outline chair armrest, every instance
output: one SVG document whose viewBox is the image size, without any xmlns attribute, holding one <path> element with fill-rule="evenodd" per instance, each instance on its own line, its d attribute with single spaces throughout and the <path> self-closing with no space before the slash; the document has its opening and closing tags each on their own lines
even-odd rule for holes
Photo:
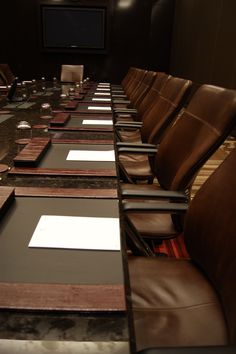
<svg viewBox="0 0 236 354">
<path fill-rule="evenodd" d="M 129 100 L 116 99 L 112 100 L 113 104 L 127 104 L 127 105 L 131 103 L 131 101 Z"/>
<path fill-rule="evenodd" d="M 143 149 L 147 148 L 156 149 L 156 145 L 147 143 L 134 143 L 122 142 L 118 142 L 117 141 L 116 146 L 120 148 L 120 147 L 135 148 L 145 148 Z"/>
<path fill-rule="evenodd" d="M 114 108 L 114 112 L 117 113 L 129 113 L 136 114 L 139 112 L 135 109 L 129 108 Z"/>
<path fill-rule="evenodd" d="M 136 128 L 141 128 L 143 124 L 143 122 L 133 121 L 129 121 L 125 122 L 121 121 L 119 121 L 115 123 L 115 127 L 120 128 L 133 128 L 138 129 Z"/>
<path fill-rule="evenodd" d="M 156 154 L 157 150 L 156 146 L 155 148 L 137 148 L 125 147 L 121 147 L 119 148 L 118 149 L 118 153 L 135 153 L 140 154 L 138 153 L 145 154 Z"/>
<path fill-rule="evenodd" d="M 161 213 L 176 213 L 181 214 L 186 212 L 188 208 L 188 204 L 184 203 L 160 203 L 136 202 L 138 203 L 130 202 L 124 202 L 123 205 L 123 209 L 124 211 L 143 212 L 151 212 L 155 211 Z"/>
<path fill-rule="evenodd" d="M 121 98 L 122 99 L 126 99 L 127 97 L 127 95 L 123 94 L 112 94 L 112 98 L 113 98 L 117 99 L 115 98 L 120 99 Z"/>
<path fill-rule="evenodd" d="M 173 199 L 171 200 L 176 199 L 183 202 L 185 201 L 188 202 L 188 197 L 184 192 L 178 191 L 157 190 L 143 190 L 139 189 L 135 190 L 130 190 L 126 189 L 128 190 L 121 190 L 121 196 L 127 198 L 131 198 L 129 197 L 135 198 L 139 198 L 143 197 L 145 198 L 152 197 L 150 198 L 168 199 L 166 198 Z"/>
</svg>

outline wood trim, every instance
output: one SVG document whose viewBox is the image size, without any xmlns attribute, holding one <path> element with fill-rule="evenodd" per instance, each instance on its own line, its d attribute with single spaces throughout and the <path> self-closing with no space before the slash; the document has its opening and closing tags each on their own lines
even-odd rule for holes
<svg viewBox="0 0 236 354">
<path fill-rule="evenodd" d="M 61 188 L 39 187 L 15 187 L 15 196 L 27 196 L 32 197 L 36 196 L 45 197 L 64 197 L 77 198 L 108 199 L 118 199 L 117 189 L 92 189 L 66 188 Z M 1 194 L 1 187 L 0 192 Z"/>
<path fill-rule="evenodd" d="M 74 110 L 76 109 L 78 105 L 78 101 L 74 100 L 76 101 L 70 101 L 63 107 L 67 110 Z"/>
<path fill-rule="evenodd" d="M 0 285 L 0 309 L 7 309 L 32 310 L 46 310 L 55 311 L 59 310 L 68 311 L 126 311 L 124 287 L 122 284 L 106 285 L 89 285 L 55 284 L 20 283 L 8 283 L 2 282 Z"/>
<path fill-rule="evenodd" d="M 51 142 L 50 138 L 41 138 L 35 137 L 30 140 L 30 141 L 20 152 L 13 160 L 15 166 L 30 165 L 37 165 L 37 164 L 42 158 L 50 146 Z"/>
<path fill-rule="evenodd" d="M 3 215 L 10 205 L 11 203 L 14 199 L 15 195 L 14 191 L 14 187 L 8 187 L 2 186 L 4 187 L 0 187 L 0 217 Z"/>
<path fill-rule="evenodd" d="M 102 113 L 104 116 L 104 114 L 107 115 L 111 115 L 112 113 L 112 109 L 111 111 L 109 110 L 110 111 L 103 110 L 105 111 L 99 110 L 93 110 L 93 113 L 92 114 L 94 114 L 98 115 L 96 114 Z M 77 110 L 76 112 L 84 114 L 91 114 L 91 112 L 92 111 L 88 111 L 88 109 L 83 109 L 83 106 L 82 108 Z M 92 103 L 91 106 L 93 106 Z M 98 105 L 93 105 L 96 106 Z M 106 106 L 105 104 L 104 106 Z"/>
<path fill-rule="evenodd" d="M 94 113 L 88 112 L 86 110 L 86 114 L 83 114 L 83 113 L 76 110 L 77 111 L 70 110 L 72 111 L 65 111 L 68 113 L 70 113 L 74 115 L 78 115 L 80 119 L 81 118 L 85 118 L 86 119 L 90 117 L 90 118 L 94 119 L 96 116 L 96 119 L 113 118 L 113 116 L 111 112 L 106 112 L 108 113 L 104 115 L 104 113 L 98 112 L 97 113 L 93 112 Z M 64 113 L 66 112 L 63 110 L 54 110 L 53 113 Z"/>
<path fill-rule="evenodd" d="M 70 139 L 56 138 L 52 138 L 52 143 L 58 144 L 56 143 L 65 144 L 81 144 L 98 145 L 113 145 L 114 141 L 115 140 L 90 140 L 74 139 Z"/>
<path fill-rule="evenodd" d="M 54 130 L 71 131 L 87 131 L 104 132 L 113 132 L 113 130 L 114 130 L 112 126 L 106 127 L 94 127 L 86 126 L 88 127 L 83 126 L 77 127 L 73 127 L 59 126 L 53 125 L 48 127 L 48 130 Z"/>
<path fill-rule="evenodd" d="M 38 168 L 22 167 L 12 167 L 8 174 L 15 175 L 30 175 L 61 176 L 83 176 L 104 177 L 115 177 L 117 176 L 116 171 L 115 169 L 110 169 L 92 170 L 94 169 L 88 170 L 76 170 L 56 169 Z"/>
<path fill-rule="evenodd" d="M 53 118 L 53 119 L 50 120 L 50 125 L 52 126 L 57 125 L 64 126 L 69 120 L 71 116 L 71 114 L 69 113 L 60 113 L 56 114 Z"/>
</svg>

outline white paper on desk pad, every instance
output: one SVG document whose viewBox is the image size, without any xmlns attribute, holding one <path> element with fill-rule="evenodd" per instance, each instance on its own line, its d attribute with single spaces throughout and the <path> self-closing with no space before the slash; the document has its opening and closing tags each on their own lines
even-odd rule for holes
<svg viewBox="0 0 236 354">
<path fill-rule="evenodd" d="M 92 101 L 100 101 L 104 102 L 109 101 L 110 103 L 111 99 L 109 98 L 92 98 Z"/>
<path fill-rule="evenodd" d="M 95 92 L 94 95 L 99 95 L 106 96 L 110 96 L 112 95 L 108 92 Z"/>
<path fill-rule="evenodd" d="M 120 241 L 119 218 L 91 217 L 62 216 L 48 215 L 42 215 L 35 229 L 32 237 L 28 246 L 30 247 L 51 248 L 76 249 L 109 250 L 120 250 Z"/>
<path fill-rule="evenodd" d="M 98 85 L 105 85 L 110 86 L 110 83 L 104 82 L 99 82 Z"/>
<path fill-rule="evenodd" d="M 111 120 L 84 120 L 83 119 L 82 124 L 91 125 L 112 125 L 113 123 L 114 122 L 110 119 Z"/>
<path fill-rule="evenodd" d="M 114 150 L 100 151 L 79 150 L 70 150 L 67 156 L 66 160 L 71 161 L 96 161 L 107 162 L 111 162 L 115 161 L 115 155 Z"/>
<path fill-rule="evenodd" d="M 104 110 L 111 111 L 111 107 L 109 106 L 102 106 L 104 107 L 98 106 L 88 106 L 88 109 L 91 110 Z"/>
<path fill-rule="evenodd" d="M 96 91 L 110 91 L 110 89 L 108 88 L 97 88 Z"/>
</svg>

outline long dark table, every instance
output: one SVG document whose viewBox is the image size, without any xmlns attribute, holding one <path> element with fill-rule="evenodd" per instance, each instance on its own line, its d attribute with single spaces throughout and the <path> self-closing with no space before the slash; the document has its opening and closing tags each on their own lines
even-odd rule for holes
<svg viewBox="0 0 236 354">
<path fill-rule="evenodd" d="M 129 307 L 126 297 L 129 293 L 126 263 L 126 255 L 123 237 L 121 252 L 107 251 L 53 250 L 28 250 L 26 246 L 34 224 L 35 211 L 37 215 L 47 210 L 51 213 L 59 208 L 61 214 L 93 213 L 117 214 L 119 207 L 117 196 L 117 173 L 115 163 L 102 168 L 110 173 L 95 173 L 98 168 L 94 168 L 94 173 L 58 173 L 25 173 L 30 167 L 14 166 L 14 160 L 28 145 L 16 144 L 16 123 L 22 120 L 28 121 L 33 127 L 33 138 L 50 140 L 52 150 L 62 149 L 78 146 L 84 148 L 84 143 L 98 148 L 102 146 L 106 149 L 112 147 L 113 135 L 112 131 L 72 131 L 69 135 L 66 131 L 56 132 L 48 130 L 49 120 L 40 118 L 40 107 L 43 102 L 49 102 L 55 110 L 64 109 L 59 98 L 60 91 L 49 88 L 44 94 L 31 95 L 28 106 L 11 106 L 3 99 L 0 103 L 0 172 L 0 187 L 14 187 L 14 201 L 1 216 L 1 229 L 5 235 L 0 240 L 4 245 L 1 259 L 0 284 L 0 339 L 0 354 L 2 345 L 6 348 L 14 348 L 15 343 L 6 340 L 25 339 L 23 348 L 37 352 L 47 338 L 61 348 L 65 344 L 72 352 L 77 341 L 83 348 L 84 342 L 89 342 L 91 353 L 97 353 L 99 348 L 98 340 L 102 342 L 104 354 L 110 350 L 115 353 L 129 353 L 131 344 L 132 352 L 133 341 Z M 71 298 L 71 305 L 66 306 L 61 295 L 63 291 L 74 294 Z M 43 154 L 50 164 L 39 169 L 56 169 L 48 167 L 54 159 Z M 52 267 L 52 274 L 47 274 L 47 266 Z M 15 173 L 17 168 L 24 169 L 24 173 Z M 17 231 L 15 236 L 11 236 L 13 229 Z M 81 298 L 76 295 L 79 288 Z M 55 296 L 56 302 L 52 301 L 51 296 Z M 85 171 L 90 168 L 78 168 Z M 21 224 L 22 214 L 25 220 Z M 58 269 L 55 264 L 61 264 Z M 57 340 L 64 340 L 60 344 Z M 36 341 L 30 344 L 29 340 Z M 63 170 L 63 165 L 58 168 Z"/>
</svg>

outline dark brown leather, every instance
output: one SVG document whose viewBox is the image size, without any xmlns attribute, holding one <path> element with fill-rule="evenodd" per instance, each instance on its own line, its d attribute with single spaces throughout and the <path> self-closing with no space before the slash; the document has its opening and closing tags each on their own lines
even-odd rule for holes
<svg viewBox="0 0 236 354">
<path fill-rule="evenodd" d="M 208 85 L 202 85 L 195 94 L 186 109 L 182 111 L 175 123 L 164 137 L 159 146 L 156 156 L 154 170 L 161 188 L 169 190 L 185 190 L 190 187 L 198 170 L 220 145 L 230 132 L 235 123 L 236 109 L 236 91 Z M 137 214 L 130 212 L 126 214 L 127 216 L 127 222 L 131 223 L 135 229 L 145 237 L 149 237 L 157 239 L 168 238 L 174 234 L 169 234 L 171 219 L 166 218 L 166 232 L 163 232 L 164 222 L 163 220 L 161 230 L 159 231 L 160 215 L 153 214 L 148 216 L 140 212 Z M 153 225 L 157 225 L 155 231 Z M 154 190 L 157 187 L 153 186 Z"/>
<path fill-rule="evenodd" d="M 122 131 L 120 134 L 124 141 L 135 141 L 135 137 L 139 141 L 157 144 L 163 134 L 175 117 L 176 111 L 181 103 L 186 92 L 191 86 L 191 81 L 175 77 L 169 76 L 159 93 L 155 98 L 155 102 L 150 110 L 143 117 L 143 125 L 140 131 L 141 139 L 138 137 L 138 133 L 136 132 L 132 135 L 130 132 L 122 135 Z M 119 154 L 119 161 L 123 168 L 131 178 L 135 178 L 142 179 L 142 175 L 149 176 L 153 175 L 149 164 L 149 160 L 147 154 L 141 155 L 134 154 L 130 156 L 126 154 Z"/>
<path fill-rule="evenodd" d="M 197 90 L 186 109 L 182 111 L 177 120 L 173 126 L 164 137 L 158 149 L 154 171 L 162 187 L 166 189 L 179 190 L 186 189 L 191 183 L 193 178 L 201 166 L 224 140 L 230 132 L 235 124 L 236 110 L 236 91 L 209 85 L 203 85 Z"/>
<path fill-rule="evenodd" d="M 135 330 L 137 350 L 157 346 L 159 347 L 164 346 L 168 347 L 175 346 L 196 346 L 219 345 L 227 344 L 227 330 L 221 306 L 217 296 L 214 290 L 207 280 L 190 261 L 160 258 L 156 259 L 141 257 L 132 257 L 129 261 L 129 268 L 132 293 L 132 302 Z"/>
<path fill-rule="evenodd" d="M 155 79 L 149 90 L 142 100 L 138 104 L 138 112 L 134 119 L 132 116 L 128 117 L 122 117 L 124 116 L 118 114 L 116 118 L 117 121 L 123 120 L 128 121 L 126 120 L 130 121 L 135 120 L 142 121 L 144 114 L 148 112 L 152 107 L 155 102 L 155 98 L 158 96 L 161 89 L 165 83 L 168 77 L 168 75 L 162 72 L 157 72 L 156 78 Z M 122 140 L 123 142 L 122 136 L 120 140 Z"/>
<path fill-rule="evenodd" d="M 178 260 L 171 258 L 157 258 L 129 257 L 129 267 L 136 340 L 138 350 L 149 347 L 174 346 L 180 346 L 236 345 L 236 236 L 236 220 L 235 216 L 236 204 L 236 179 L 234 173 L 236 162 L 236 148 L 209 178 L 197 193 L 190 205 L 186 218 L 184 233 L 185 241 L 191 260 Z"/>
<path fill-rule="evenodd" d="M 216 289 L 221 299 L 229 328 L 230 339 L 230 343 L 236 344 L 236 236 L 236 219 L 235 215 L 236 207 L 236 179 L 234 174 L 236 163 L 236 150 L 234 150 L 202 187 L 195 197 L 189 209 L 186 220 L 185 227 L 185 242 L 193 260 L 202 268 Z"/>
</svg>

